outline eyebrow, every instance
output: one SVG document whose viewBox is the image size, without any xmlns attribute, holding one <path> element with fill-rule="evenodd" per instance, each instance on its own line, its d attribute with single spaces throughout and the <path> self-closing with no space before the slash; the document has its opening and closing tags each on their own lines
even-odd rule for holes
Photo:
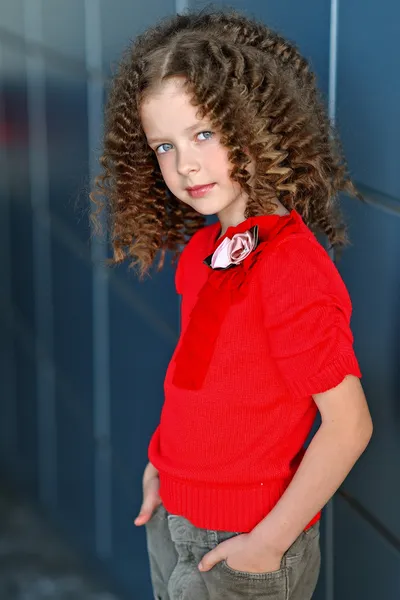
<svg viewBox="0 0 400 600">
<path fill-rule="evenodd" d="M 202 123 L 201 122 L 190 126 L 184 129 L 185 132 L 190 133 L 196 130 L 197 129 L 202 127 Z M 164 141 L 165 138 L 148 138 L 148 143 L 151 144 L 158 143 Z M 164 136 L 167 137 L 169 136 Z"/>
</svg>

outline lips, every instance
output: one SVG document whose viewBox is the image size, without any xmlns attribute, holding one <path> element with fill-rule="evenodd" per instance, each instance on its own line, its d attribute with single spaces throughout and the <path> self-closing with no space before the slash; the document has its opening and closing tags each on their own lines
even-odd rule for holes
<svg viewBox="0 0 400 600">
<path fill-rule="evenodd" d="M 206 195 L 208 192 L 212 190 L 215 184 L 216 183 L 212 183 L 210 184 L 202 185 L 185 188 L 191 197 L 196 198 L 202 197 Z"/>
</svg>

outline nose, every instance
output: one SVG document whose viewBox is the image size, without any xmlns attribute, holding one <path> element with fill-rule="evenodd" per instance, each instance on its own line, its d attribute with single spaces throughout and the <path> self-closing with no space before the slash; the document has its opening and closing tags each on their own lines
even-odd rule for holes
<svg viewBox="0 0 400 600">
<path fill-rule="evenodd" d="M 185 149 L 180 151 L 176 153 L 176 168 L 179 174 L 185 176 L 198 171 L 200 167 L 199 160 L 196 156 L 195 152 L 189 149 Z"/>
</svg>

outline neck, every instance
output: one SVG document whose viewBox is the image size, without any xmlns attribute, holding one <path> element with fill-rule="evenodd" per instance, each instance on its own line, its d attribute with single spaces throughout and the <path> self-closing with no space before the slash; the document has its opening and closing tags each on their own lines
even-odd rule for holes
<svg viewBox="0 0 400 600">
<path fill-rule="evenodd" d="M 234 206 L 229 206 L 223 211 L 217 215 L 220 222 L 221 227 L 218 239 L 224 235 L 229 227 L 234 227 L 242 223 L 245 219 L 245 213 L 246 203 L 245 201 Z M 275 201 L 276 207 L 275 211 L 271 214 L 282 216 L 289 214 L 289 212 L 278 199 Z"/>
<path fill-rule="evenodd" d="M 219 237 L 223 236 L 229 227 L 234 227 L 238 225 L 245 220 L 246 198 L 242 197 L 237 198 L 237 200 L 218 213 L 217 214 L 221 227 Z"/>
</svg>

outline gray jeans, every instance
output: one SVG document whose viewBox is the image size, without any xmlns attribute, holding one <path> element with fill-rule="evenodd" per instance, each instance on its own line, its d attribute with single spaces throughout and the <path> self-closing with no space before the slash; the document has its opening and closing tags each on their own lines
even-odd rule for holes
<svg viewBox="0 0 400 600">
<path fill-rule="evenodd" d="M 195 528 L 186 518 L 168 514 L 164 507 L 160 505 L 146 526 L 151 577 L 155 600 L 237 600 L 241 599 L 262 600 L 310 600 L 316 585 L 320 568 L 319 523 L 302 533 L 284 555 L 280 570 L 267 573 L 250 573 L 233 570 L 224 562 L 220 562 L 209 571 L 201 573 L 197 566 L 203 556 L 222 542 L 238 534 L 238 532 L 226 532 Z"/>
</svg>

